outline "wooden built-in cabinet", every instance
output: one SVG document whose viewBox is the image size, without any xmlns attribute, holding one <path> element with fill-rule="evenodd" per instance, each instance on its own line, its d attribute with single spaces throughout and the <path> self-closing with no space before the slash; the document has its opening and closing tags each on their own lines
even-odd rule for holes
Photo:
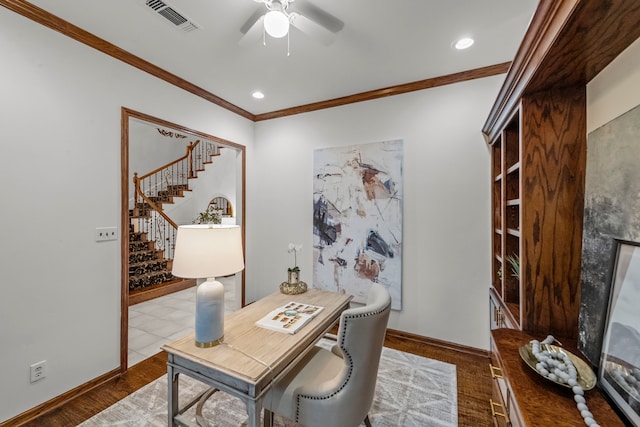
<svg viewBox="0 0 640 427">
<path fill-rule="evenodd" d="M 523 97 L 503 129 L 491 143 L 493 171 L 493 214 L 494 218 L 493 247 L 494 251 L 492 288 L 495 302 L 502 312 L 505 326 L 538 333 L 544 336 L 549 333 L 564 337 L 576 338 L 579 305 L 580 271 L 585 164 L 586 160 L 585 87 L 540 92 Z M 519 262 L 519 278 L 515 274 L 510 259 Z"/>
<path fill-rule="evenodd" d="M 550 333 L 563 342 L 574 343 L 579 332 L 581 250 L 586 159 L 586 84 L 640 35 L 640 0 L 541 0 L 482 131 L 491 151 L 492 276 L 489 295 L 492 361 L 491 373 L 494 380 L 494 392 L 490 405 L 496 426 L 537 426 L 560 425 L 575 426 L 584 424 L 569 392 L 540 377 L 521 361 L 517 349 L 533 338 L 543 339 Z M 588 404 L 596 407 L 601 425 L 614 426 L 623 424 L 596 389 L 587 394 Z M 519 260 L 520 274 L 519 279 L 512 274 L 511 257 Z"/>
</svg>

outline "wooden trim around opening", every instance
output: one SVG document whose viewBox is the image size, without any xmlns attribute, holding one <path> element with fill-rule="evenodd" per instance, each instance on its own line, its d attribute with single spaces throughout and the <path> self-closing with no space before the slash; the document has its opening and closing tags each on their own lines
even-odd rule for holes
<svg viewBox="0 0 640 427">
<path fill-rule="evenodd" d="M 236 213 L 241 217 L 241 222 L 243 254 L 246 260 L 246 147 L 228 140 L 204 133 L 143 113 L 121 106 L 121 292 L 120 369 L 122 373 L 126 372 L 128 363 L 128 317 L 129 295 L 128 279 L 129 261 L 128 257 L 129 251 L 129 217 L 128 213 L 129 173 L 128 153 L 129 149 L 129 119 L 131 118 L 151 124 L 169 128 L 198 137 L 219 143 L 240 152 L 242 168 L 241 175 L 241 196 L 242 204 Z M 245 286 L 246 274 L 243 270 L 241 281 L 242 300 L 240 305 L 245 306 Z"/>
<path fill-rule="evenodd" d="M 196 279 L 180 279 L 170 283 L 154 285 L 137 291 L 129 292 L 128 304 L 129 306 L 137 304 L 157 298 L 166 295 L 183 290 L 196 286 Z"/>
</svg>

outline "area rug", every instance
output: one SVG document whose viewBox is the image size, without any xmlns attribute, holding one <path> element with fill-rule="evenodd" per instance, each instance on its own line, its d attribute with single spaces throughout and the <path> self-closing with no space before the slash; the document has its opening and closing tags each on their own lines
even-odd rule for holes
<svg viewBox="0 0 640 427">
<path fill-rule="evenodd" d="M 456 366 L 434 360 L 391 349 L 385 347 L 382 352 L 374 400 L 369 416 L 371 422 L 374 427 L 390 426 L 417 427 L 453 427 L 458 425 Z M 163 376 L 125 398 L 81 424 L 82 427 L 109 426 L 145 427 L 167 425 L 167 378 Z M 238 399 L 218 391 L 207 401 L 203 409 L 203 416 L 210 426 L 229 427 L 247 426 L 246 406 Z M 206 385 L 181 374 L 179 378 L 180 403 L 189 401 L 206 389 Z M 275 427 L 300 427 L 296 423 L 275 416 Z M 185 413 L 195 426 L 195 406 Z"/>
</svg>

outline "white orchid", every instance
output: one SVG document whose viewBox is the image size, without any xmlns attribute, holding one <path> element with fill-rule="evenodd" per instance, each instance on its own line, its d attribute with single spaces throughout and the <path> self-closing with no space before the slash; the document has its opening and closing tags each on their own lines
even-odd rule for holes
<svg viewBox="0 0 640 427">
<path fill-rule="evenodd" d="M 289 268 L 289 270 L 294 271 L 299 271 L 299 269 L 297 265 L 297 252 L 302 250 L 302 245 L 300 244 L 289 243 L 288 247 L 288 251 L 289 253 L 293 252 L 294 254 L 294 266 L 293 268 Z"/>
</svg>

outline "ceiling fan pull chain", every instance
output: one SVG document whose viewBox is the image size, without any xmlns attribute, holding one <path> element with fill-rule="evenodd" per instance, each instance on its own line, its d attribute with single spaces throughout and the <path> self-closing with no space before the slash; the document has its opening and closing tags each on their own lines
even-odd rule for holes
<svg viewBox="0 0 640 427">
<path fill-rule="evenodd" d="M 287 34 L 287 55 L 289 58 L 290 54 L 290 30 Z"/>
</svg>

